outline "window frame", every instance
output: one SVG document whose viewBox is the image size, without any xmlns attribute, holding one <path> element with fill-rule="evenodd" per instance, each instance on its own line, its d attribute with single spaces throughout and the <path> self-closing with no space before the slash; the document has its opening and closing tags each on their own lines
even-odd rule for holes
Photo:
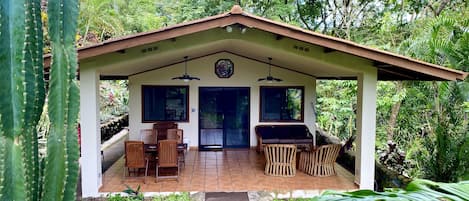
<svg viewBox="0 0 469 201">
<path fill-rule="evenodd" d="M 141 122 L 144 123 L 164 122 L 189 122 L 190 117 L 189 112 L 189 106 L 190 102 L 189 97 L 190 89 L 189 85 L 141 85 Z M 185 109 L 186 111 L 185 120 L 166 120 L 168 119 L 162 120 L 149 120 L 145 119 L 145 93 L 144 95 L 145 88 L 185 88 L 186 90 L 186 98 L 185 96 L 186 101 L 186 105 Z"/>
<path fill-rule="evenodd" d="M 305 97 L 305 93 L 304 86 L 260 86 L 259 89 L 259 122 L 304 122 L 304 107 L 305 107 L 304 103 Z M 274 120 L 268 119 L 264 119 L 263 114 L 264 114 L 263 107 L 264 104 L 262 100 L 263 100 L 263 89 L 270 89 L 268 88 L 273 88 L 282 89 L 286 90 L 290 88 L 296 89 L 300 89 L 302 94 L 301 97 L 301 111 L 300 120 L 284 120 L 280 119 Z"/>
</svg>

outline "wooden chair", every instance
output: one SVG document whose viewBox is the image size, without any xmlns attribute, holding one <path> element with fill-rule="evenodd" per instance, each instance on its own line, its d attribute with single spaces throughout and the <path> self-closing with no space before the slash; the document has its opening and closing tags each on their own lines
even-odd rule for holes
<svg viewBox="0 0 469 201">
<path fill-rule="evenodd" d="M 165 140 L 167 136 L 167 131 L 168 129 L 177 128 L 177 124 L 174 122 L 157 122 L 153 124 L 153 129 L 156 133 L 158 141 L 159 140 Z"/>
<path fill-rule="evenodd" d="M 330 144 L 321 146 L 317 149 L 310 152 L 301 152 L 300 157 L 299 169 L 304 172 L 310 175 L 315 176 L 330 176 L 336 174 L 335 167 L 335 162 L 338 156 L 341 146 L 340 144 Z"/>
<path fill-rule="evenodd" d="M 183 130 L 181 129 L 171 128 L 173 129 L 167 129 L 167 139 L 170 140 L 176 140 L 178 144 L 182 144 L 183 142 Z"/>
<path fill-rule="evenodd" d="M 153 129 L 141 129 L 140 132 L 140 140 L 144 142 L 144 144 L 157 144 L 157 136 Z"/>
<path fill-rule="evenodd" d="M 266 175 L 274 176 L 291 177 L 295 176 L 296 172 L 296 155 L 297 149 L 296 145 L 292 144 L 266 144 L 264 147 L 264 153 L 266 161 L 265 170 Z"/>
<path fill-rule="evenodd" d="M 176 178 L 177 181 L 180 173 L 178 161 L 177 145 L 177 141 L 175 140 L 160 140 L 158 143 L 158 159 L 156 167 L 156 181 L 157 183 L 159 178 Z M 173 176 L 159 176 L 159 168 L 176 168 L 177 170 L 177 175 Z"/>
<path fill-rule="evenodd" d="M 125 141 L 125 158 L 124 175 L 124 179 L 128 178 L 127 177 L 126 174 L 127 172 L 129 177 L 130 176 L 131 170 L 138 175 L 140 171 L 140 169 L 145 168 L 145 172 L 144 181 L 145 184 L 147 174 L 148 172 L 148 163 L 149 161 L 147 157 L 145 157 L 144 144 L 142 141 Z"/>
<path fill-rule="evenodd" d="M 167 129 L 167 139 L 170 140 L 176 140 L 178 144 L 178 146 L 183 146 L 183 130 L 181 129 L 176 129 L 172 128 L 174 129 Z M 178 158 L 179 162 L 183 164 L 184 168 L 185 166 L 185 149 L 178 149 Z"/>
</svg>

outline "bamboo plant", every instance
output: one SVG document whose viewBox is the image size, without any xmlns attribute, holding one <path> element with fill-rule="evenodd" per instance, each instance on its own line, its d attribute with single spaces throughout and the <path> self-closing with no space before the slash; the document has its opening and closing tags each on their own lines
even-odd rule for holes
<svg viewBox="0 0 469 201">
<path fill-rule="evenodd" d="M 77 59 L 74 43 L 77 26 L 78 4 L 77 0 L 48 0 L 48 32 L 50 36 L 52 52 L 52 57 L 48 100 L 49 116 L 51 123 L 50 133 L 47 140 L 47 154 L 45 158 L 41 159 L 38 152 L 37 126 L 45 100 L 45 85 L 43 71 L 43 38 L 40 0 L 2 0 L 0 4 L 0 128 L 0 200 L 75 200 L 78 169 L 77 119 L 79 109 L 77 80 L 76 82 Z"/>
</svg>

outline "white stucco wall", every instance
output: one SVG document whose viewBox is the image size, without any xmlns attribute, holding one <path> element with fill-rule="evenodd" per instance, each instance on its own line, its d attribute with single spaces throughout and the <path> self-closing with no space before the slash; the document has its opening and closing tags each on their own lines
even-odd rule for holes
<svg viewBox="0 0 469 201">
<path fill-rule="evenodd" d="M 315 99 L 315 89 L 316 79 L 310 76 L 283 69 L 282 68 L 272 67 L 272 75 L 283 79 L 283 82 L 275 83 L 257 82 L 258 78 L 267 76 L 268 72 L 268 65 L 264 63 L 259 62 L 228 53 L 220 53 L 188 61 L 188 74 L 199 77 L 201 81 L 193 81 L 186 83 L 179 80 L 171 80 L 172 77 L 183 75 L 184 68 L 184 64 L 182 63 L 156 70 L 150 71 L 145 73 L 134 75 L 129 77 L 129 115 L 130 139 L 139 139 L 139 130 L 151 128 L 153 123 L 142 123 L 141 98 L 141 85 L 189 85 L 189 122 L 178 122 L 178 126 L 184 130 L 184 137 L 189 139 L 191 147 L 198 147 L 198 114 L 199 108 L 198 97 L 199 87 L 211 86 L 230 87 L 250 87 L 250 97 L 251 101 L 250 106 L 250 125 L 251 131 L 250 136 L 250 145 L 255 146 L 257 142 L 255 137 L 254 126 L 261 124 L 271 124 L 267 122 L 259 122 L 259 86 L 304 86 L 305 91 L 304 110 L 304 122 L 313 134 L 315 129 L 315 117 L 313 108 Z M 217 77 L 214 72 L 214 63 L 219 59 L 231 59 L 234 64 L 234 72 L 233 76 L 227 79 L 222 79 Z M 160 66 L 156 63 L 155 66 Z"/>
</svg>

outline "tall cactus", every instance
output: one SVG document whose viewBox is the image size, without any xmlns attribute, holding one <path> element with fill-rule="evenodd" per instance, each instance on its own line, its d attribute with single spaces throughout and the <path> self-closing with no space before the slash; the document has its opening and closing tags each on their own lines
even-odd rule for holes
<svg viewBox="0 0 469 201">
<path fill-rule="evenodd" d="M 77 26 L 78 4 L 76 1 L 64 0 L 49 0 L 48 6 L 49 30 L 52 52 L 52 59 L 50 77 L 50 83 L 48 100 L 49 118 L 51 122 L 50 131 L 47 143 L 47 156 L 45 161 L 44 196 L 44 200 L 75 200 L 75 195 L 76 183 L 78 176 L 78 159 L 77 120 L 79 108 L 78 101 L 79 100 L 78 89 L 76 82 L 77 60 L 76 50 L 74 45 Z"/>
<path fill-rule="evenodd" d="M 78 149 L 76 127 L 76 123 L 78 115 L 78 89 L 75 78 L 76 66 L 76 51 L 74 45 L 74 37 L 77 24 L 78 4 L 75 0 L 49 0 L 49 30 L 52 47 L 52 60 L 48 106 L 50 110 L 51 130 L 47 144 L 48 150 L 44 165 L 40 165 L 36 128 L 44 104 L 45 94 L 43 75 L 43 37 L 40 13 L 40 0 L 2 0 L 0 4 L 0 119 L 0 200 L 74 200 L 78 171 Z"/>
</svg>

